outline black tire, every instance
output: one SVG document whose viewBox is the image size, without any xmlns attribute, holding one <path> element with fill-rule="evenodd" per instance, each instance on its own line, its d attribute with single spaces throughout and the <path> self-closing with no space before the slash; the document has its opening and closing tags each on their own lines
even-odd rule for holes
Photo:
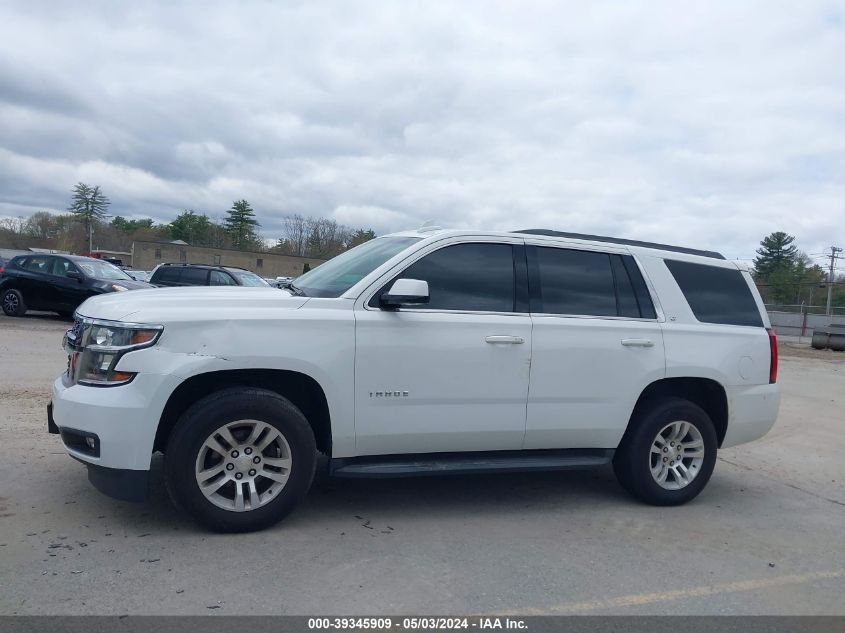
<svg viewBox="0 0 845 633">
<path fill-rule="evenodd" d="M 168 441 L 165 456 L 165 478 L 168 491 L 175 504 L 203 526 L 216 532 L 245 532 L 259 530 L 275 524 L 287 515 L 306 495 L 314 478 L 316 463 L 316 444 L 312 429 L 304 415 L 290 401 L 274 392 L 252 388 L 230 388 L 212 394 L 195 403 L 181 416 Z M 253 509 L 239 512 L 218 507 L 200 491 L 195 469 L 202 445 L 213 433 L 225 424 L 241 420 L 255 420 L 272 426 L 282 434 L 290 449 L 291 465 L 287 481 L 270 502 Z"/>
<path fill-rule="evenodd" d="M 59 311 L 56 313 L 60 316 L 59 317 L 65 320 L 73 320 L 73 316 L 74 314 L 73 312 L 65 311 Z"/>
<path fill-rule="evenodd" d="M 22 293 L 18 290 L 10 288 L 3 291 L 1 300 L 3 312 L 8 316 L 17 317 L 25 316 L 27 309 Z"/>
<path fill-rule="evenodd" d="M 683 399 L 666 397 L 641 405 L 633 417 L 614 457 L 614 470 L 620 485 L 637 498 L 646 503 L 661 506 L 681 505 L 695 498 L 708 483 L 715 465 L 718 442 L 714 424 L 706 412 L 694 403 Z M 690 422 L 698 431 L 703 441 L 704 453 L 696 474 L 689 483 L 680 489 L 670 490 L 663 487 L 657 482 L 651 471 L 652 460 L 651 453 L 652 444 L 663 428 L 676 421 Z"/>
</svg>

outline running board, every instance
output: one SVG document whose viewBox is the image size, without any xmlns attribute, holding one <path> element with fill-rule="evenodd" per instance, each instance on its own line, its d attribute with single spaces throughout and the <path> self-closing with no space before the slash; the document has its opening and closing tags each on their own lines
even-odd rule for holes
<svg viewBox="0 0 845 633">
<path fill-rule="evenodd" d="M 503 471 L 539 471 L 598 468 L 610 464 L 614 453 L 614 449 L 568 449 L 564 450 L 543 450 L 417 454 L 371 456 L 331 459 L 329 465 L 329 474 L 340 477 L 400 477 L 487 473 Z"/>
</svg>

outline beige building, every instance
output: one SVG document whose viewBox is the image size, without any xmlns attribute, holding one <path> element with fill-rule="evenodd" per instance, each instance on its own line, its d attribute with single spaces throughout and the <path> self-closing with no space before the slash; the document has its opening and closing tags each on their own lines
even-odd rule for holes
<svg viewBox="0 0 845 633">
<path fill-rule="evenodd" d="M 272 253 L 234 250 L 192 246 L 180 241 L 174 242 L 159 242 L 137 241 L 132 243 L 131 256 L 131 267 L 137 270 L 151 270 L 161 263 L 187 263 L 229 266 L 243 268 L 254 272 L 263 277 L 272 278 L 280 276 L 296 277 L 302 274 L 306 262 L 312 269 L 325 261 L 321 259 L 284 255 Z"/>
</svg>

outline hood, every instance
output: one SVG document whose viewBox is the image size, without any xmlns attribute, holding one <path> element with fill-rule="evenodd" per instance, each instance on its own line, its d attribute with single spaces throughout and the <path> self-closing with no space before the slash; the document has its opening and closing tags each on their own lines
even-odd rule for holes
<svg viewBox="0 0 845 633">
<path fill-rule="evenodd" d="M 130 290 L 147 289 L 154 287 L 150 284 L 142 281 L 137 281 L 133 279 L 120 279 L 116 280 L 112 279 L 106 279 L 92 278 L 99 282 L 108 285 L 120 285 Z"/>
<path fill-rule="evenodd" d="M 79 315 L 108 320 L 120 320 L 160 324 L 181 321 L 217 320 L 243 317 L 246 313 L 253 317 L 265 314 L 270 319 L 274 311 L 296 309 L 308 301 L 308 297 L 296 297 L 272 287 L 197 286 L 176 288 L 154 288 L 129 292 L 113 292 L 93 297 L 85 301 L 77 310 Z M 148 283 L 142 286 L 149 288 Z"/>
</svg>

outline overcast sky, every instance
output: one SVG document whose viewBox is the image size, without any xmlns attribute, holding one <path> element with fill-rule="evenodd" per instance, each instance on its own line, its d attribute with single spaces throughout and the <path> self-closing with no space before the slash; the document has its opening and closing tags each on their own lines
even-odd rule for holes
<svg viewBox="0 0 845 633">
<path fill-rule="evenodd" d="M 382 233 L 417 226 L 429 218 L 444 226 L 510 229 L 538 227 L 621 236 L 716 249 L 731 257 L 751 257 L 762 235 L 778 229 L 795 234 L 802 249 L 817 254 L 832 243 L 845 246 L 845 5 L 841 2 L 571 2 L 273 2 L 0 2 L 0 216 L 28 215 L 37 209 L 64 210 L 74 183 L 99 184 L 112 201 L 111 213 L 166 222 L 187 207 L 220 219 L 234 199 L 246 198 L 254 206 L 265 238 L 277 238 L 285 213 L 325 216 Z"/>
</svg>

